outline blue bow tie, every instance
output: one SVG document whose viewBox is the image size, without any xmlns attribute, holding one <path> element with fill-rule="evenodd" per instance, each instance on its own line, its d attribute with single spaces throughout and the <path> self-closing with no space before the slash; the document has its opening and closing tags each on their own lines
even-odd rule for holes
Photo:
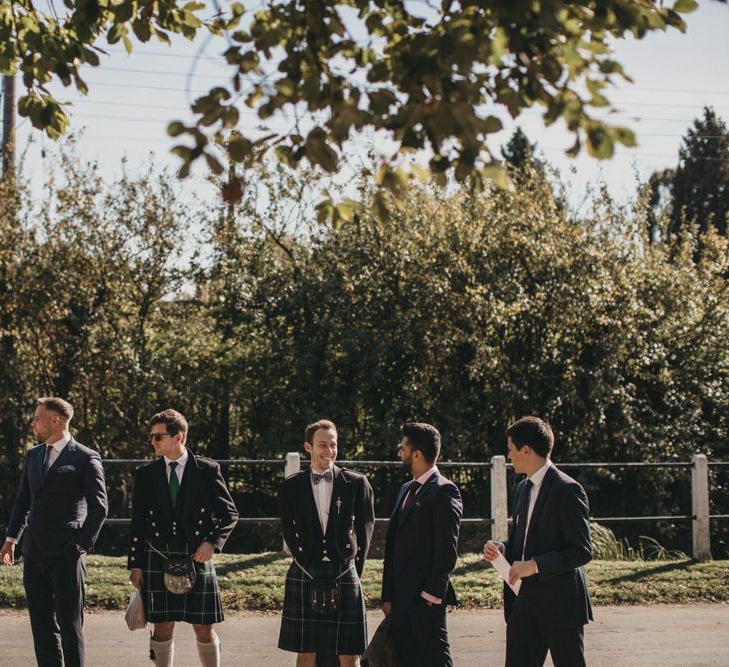
<svg viewBox="0 0 729 667">
<path fill-rule="evenodd" d="M 333 478 L 333 474 L 331 470 L 328 471 L 322 474 L 318 474 L 312 470 L 312 476 L 313 484 L 317 485 L 323 480 L 327 482 L 332 482 Z"/>
</svg>

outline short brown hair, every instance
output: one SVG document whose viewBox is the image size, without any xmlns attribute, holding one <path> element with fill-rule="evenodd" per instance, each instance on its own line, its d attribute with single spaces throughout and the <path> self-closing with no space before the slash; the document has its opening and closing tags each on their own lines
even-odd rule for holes
<svg viewBox="0 0 729 667">
<path fill-rule="evenodd" d="M 180 432 L 183 436 L 183 444 L 186 440 L 188 429 L 188 423 L 185 417 L 180 413 L 173 409 L 166 409 L 152 416 L 149 423 L 150 427 L 157 424 L 164 424 L 169 434 L 174 436 Z"/>
<path fill-rule="evenodd" d="M 74 414 L 74 410 L 71 404 L 67 401 L 59 397 L 42 397 L 37 400 L 38 406 L 43 406 L 48 410 L 56 413 L 63 417 L 68 421 L 70 421 Z"/>
<path fill-rule="evenodd" d="M 315 433 L 320 429 L 331 430 L 337 433 L 336 425 L 331 420 L 322 419 L 308 425 L 305 430 L 305 442 L 313 445 L 313 438 Z"/>
<path fill-rule="evenodd" d="M 539 456 L 546 458 L 550 455 L 554 444 L 554 436 L 551 428 L 549 424 L 540 418 L 533 416 L 528 416 L 520 419 L 507 428 L 506 434 L 519 450 L 526 445 L 530 446 Z"/>
</svg>

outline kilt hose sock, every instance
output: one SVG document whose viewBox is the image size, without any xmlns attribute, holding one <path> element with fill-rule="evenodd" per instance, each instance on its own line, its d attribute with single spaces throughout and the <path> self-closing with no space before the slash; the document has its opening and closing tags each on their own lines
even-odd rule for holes
<svg viewBox="0 0 729 667">
<path fill-rule="evenodd" d="M 197 642 L 197 646 L 198 654 L 202 667 L 220 667 L 220 641 L 216 635 L 211 642 L 205 643 Z"/>
<path fill-rule="evenodd" d="M 174 656 L 174 640 L 172 639 L 165 641 L 156 641 L 150 637 L 150 658 L 154 663 L 156 667 L 172 667 Z"/>
</svg>

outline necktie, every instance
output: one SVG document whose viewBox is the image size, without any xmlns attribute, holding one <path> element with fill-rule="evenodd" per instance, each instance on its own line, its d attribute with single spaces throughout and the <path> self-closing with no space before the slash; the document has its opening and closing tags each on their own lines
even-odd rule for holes
<svg viewBox="0 0 729 667">
<path fill-rule="evenodd" d="M 331 470 L 329 470 L 322 474 L 315 473 L 312 469 L 312 476 L 313 484 L 317 485 L 323 480 L 327 482 L 332 482 L 333 478 L 333 474 Z"/>
<path fill-rule="evenodd" d="M 521 495 L 520 504 L 516 518 L 516 524 L 513 535 L 513 543 L 514 547 L 511 551 L 514 559 L 521 560 L 524 553 L 525 541 L 531 492 L 533 484 L 531 480 L 527 479 L 524 490 Z"/>
<path fill-rule="evenodd" d="M 47 473 L 50 466 L 50 453 L 53 448 L 51 444 L 46 444 L 43 463 L 43 474 L 44 478 Z"/>
<path fill-rule="evenodd" d="M 177 498 L 179 493 L 180 486 L 178 477 L 176 473 L 176 469 L 179 463 L 173 461 L 169 463 L 170 468 L 170 472 L 169 485 L 170 495 L 173 507 L 175 507 Z"/>
<path fill-rule="evenodd" d="M 413 500 L 417 492 L 422 485 L 418 481 L 413 481 L 410 485 L 408 494 L 401 510 L 404 511 L 409 507 Z"/>
</svg>

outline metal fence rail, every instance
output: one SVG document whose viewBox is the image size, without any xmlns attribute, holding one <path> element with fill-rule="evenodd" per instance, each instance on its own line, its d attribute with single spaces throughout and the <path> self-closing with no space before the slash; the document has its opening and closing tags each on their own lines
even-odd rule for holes
<svg viewBox="0 0 729 667">
<path fill-rule="evenodd" d="M 708 473 L 710 467 L 723 468 L 729 467 L 729 462 L 718 461 L 709 462 L 704 454 L 695 454 L 690 462 L 606 462 L 560 463 L 559 467 L 565 469 L 623 469 L 646 468 L 685 469 L 691 473 L 692 514 L 590 517 L 600 523 L 624 522 L 692 522 L 693 557 L 698 560 L 711 559 L 709 521 L 728 519 L 729 514 L 709 514 L 709 480 Z M 469 469 L 489 471 L 491 500 L 490 508 L 484 508 L 486 516 L 464 518 L 461 523 L 476 525 L 490 526 L 493 540 L 507 539 L 509 521 L 506 475 L 511 466 L 503 456 L 494 456 L 489 462 L 439 462 L 438 467 L 442 469 Z M 298 453 L 292 452 L 287 454 L 285 459 L 227 459 L 217 461 L 224 466 L 248 466 L 265 465 L 283 468 L 283 478 L 301 470 L 301 459 Z M 353 468 L 399 468 L 402 464 L 398 461 L 342 461 L 338 464 Z M 239 517 L 238 524 L 275 524 L 280 522 L 279 517 L 266 516 L 262 517 Z M 109 459 L 102 462 L 108 467 L 123 465 L 140 465 L 148 463 L 151 459 Z M 128 518 L 111 517 L 105 522 L 110 525 L 128 525 L 132 521 Z M 389 519 L 385 517 L 378 517 L 375 522 L 386 523 Z"/>
</svg>

